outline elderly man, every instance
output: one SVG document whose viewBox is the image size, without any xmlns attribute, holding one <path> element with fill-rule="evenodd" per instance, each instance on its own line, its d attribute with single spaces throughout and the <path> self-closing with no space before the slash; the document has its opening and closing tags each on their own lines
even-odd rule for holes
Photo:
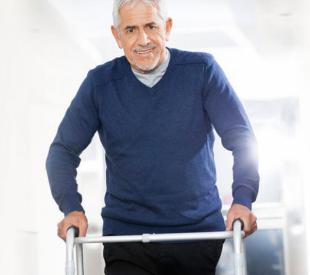
<svg viewBox="0 0 310 275">
<path fill-rule="evenodd" d="M 162 0 L 115 0 L 114 5 L 112 32 L 119 47 L 123 50 L 125 55 L 90 70 L 62 120 L 50 149 L 46 165 L 52 194 L 65 217 L 58 225 L 58 235 L 64 240 L 69 226 L 79 227 L 79 236 L 85 236 L 87 229 L 87 219 L 81 204 L 81 195 L 77 192 L 76 171 L 80 161 L 79 155 L 89 144 L 94 134 L 98 132 L 106 154 L 106 183 L 105 206 L 102 210 L 103 235 L 213 231 L 226 230 L 221 211 L 221 201 L 218 194 L 213 154 L 214 128 L 220 136 L 224 147 L 233 152 L 234 161 L 233 174 L 233 202 L 227 217 L 226 229 L 230 231 L 234 219 L 239 218 L 243 220 L 246 234 L 250 234 L 256 230 L 256 218 L 251 211 L 251 205 L 257 195 L 259 178 L 257 170 L 257 161 L 252 153 L 255 146 L 255 138 L 244 109 L 219 66 L 210 54 L 189 52 L 167 48 L 166 43 L 172 28 L 172 19 L 166 16 Z M 213 274 L 221 253 L 223 242 L 219 240 L 174 243 L 128 244 L 110 244 L 105 246 L 106 274 L 170 274 L 187 275 Z"/>
</svg>

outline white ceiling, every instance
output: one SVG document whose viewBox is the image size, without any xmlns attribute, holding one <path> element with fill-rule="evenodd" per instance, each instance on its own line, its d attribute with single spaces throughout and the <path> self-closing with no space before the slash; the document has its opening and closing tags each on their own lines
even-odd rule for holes
<svg viewBox="0 0 310 275">
<path fill-rule="evenodd" d="M 167 4 L 168 12 L 174 20 L 174 34 L 180 34 L 191 33 L 191 43 L 203 43 L 204 47 L 209 45 L 212 47 L 230 46 L 240 41 L 234 41 L 230 34 L 224 31 L 234 29 L 239 32 L 257 48 L 263 52 L 271 51 L 275 48 L 282 50 L 286 50 L 293 46 L 296 39 L 296 28 L 299 24 L 297 15 L 302 5 L 303 0 L 203 0 L 167 0 Z M 94 41 L 101 37 L 110 36 L 110 27 L 112 20 L 112 0 L 48 0 L 52 4 L 71 27 L 78 31 L 79 35 Z M 196 39 L 193 33 L 197 34 Z"/>
<path fill-rule="evenodd" d="M 303 18 L 299 16 L 306 0 L 193 0 L 167 0 L 168 13 L 174 19 L 174 29 L 168 46 L 194 50 L 200 50 L 210 52 L 215 55 L 222 65 L 235 86 L 244 98 L 249 96 L 249 90 L 251 86 L 251 96 L 265 97 L 290 96 L 295 94 L 294 85 L 294 73 L 287 68 L 294 66 L 294 57 L 301 35 L 298 28 L 304 23 Z M 48 0 L 51 5 L 64 21 L 69 33 L 74 34 L 80 45 L 99 61 L 112 58 L 123 53 L 118 50 L 110 32 L 110 27 L 112 20 L 112 0 Z M 257 73 L 264 80 L 257 83 Z M 288 83 L 281 80 L 289 78 L 293 79 Z"/>
</svg>

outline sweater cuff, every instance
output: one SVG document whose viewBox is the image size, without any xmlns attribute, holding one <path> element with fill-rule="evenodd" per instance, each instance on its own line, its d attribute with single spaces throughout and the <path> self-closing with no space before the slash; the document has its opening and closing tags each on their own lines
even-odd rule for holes
<svg viewBox="0 0 310 275">
<path fill-rule="evenodd" d="M 246 187 L 242 186 L 241 187 L 237 187 L 239 188 L 233 193 L 233 204 L 240 204 L 244 206 L 245 206 L 251 210 L 252 209 L 253 195 L 253 191 Z"/>
<path fill-rule="evenodd" d="M 79 194 L 73 195 L 75 194 L 68 194 L 66 195 L 65 195 L 59 208 L 64 214 L 66 217 L 70 212 L 77 211 L 81 211 L 85 213 L 85 212 L 81 204 L 81 197 L 79 200 L 80 195 Z"/>
</svg>

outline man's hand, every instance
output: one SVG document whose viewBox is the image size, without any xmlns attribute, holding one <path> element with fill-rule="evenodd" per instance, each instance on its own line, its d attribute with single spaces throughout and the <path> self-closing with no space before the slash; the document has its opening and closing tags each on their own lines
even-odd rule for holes
<svg viewBox="0 0 310 275">
<path fill-rule="evenodd" d="M 234 220 L 239 219 L 243 220 L 244 227 L 243 229 L 245 233 L 245 237 L 251 234 L 257 230 L 257 222 L 256 224 L 257 219 L 255 215 L 253 214 L 249 208 L 240 204 L 233 204 L 229 210 L 227 216 L 226 226 L 226 230 L 232 230 L 232 225 Z"/>
<path fill-rule="evenodd" d="M 74 211 L 70 213 L 59 223 L 58 224 L 58 236 L 65 241 L 68 228 L 72 226 L 73 226 L 79 229 L 79 237 L 83 237 L 87 235 L 86 234 L 88 226 L 88 221 L 84 213 L 85 212 L 76 211 Z"/>
</svg>

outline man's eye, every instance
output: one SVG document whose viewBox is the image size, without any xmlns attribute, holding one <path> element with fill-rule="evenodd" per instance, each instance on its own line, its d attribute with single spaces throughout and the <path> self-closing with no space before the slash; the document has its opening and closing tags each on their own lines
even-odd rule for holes
<svg viewBox="0 0 310 275">
<path fill-rule="evenodd" d="M 126 32 L 129 33 L 133 33 L 134 32 L 134 28 L 127 28 Z"/>
<path fill-rule="evenodd" d="M 154 25 L 149 25 L 149 29 L 154 30 L 152 29 L 156 29 L 156 26 Z"/>
</svg>

